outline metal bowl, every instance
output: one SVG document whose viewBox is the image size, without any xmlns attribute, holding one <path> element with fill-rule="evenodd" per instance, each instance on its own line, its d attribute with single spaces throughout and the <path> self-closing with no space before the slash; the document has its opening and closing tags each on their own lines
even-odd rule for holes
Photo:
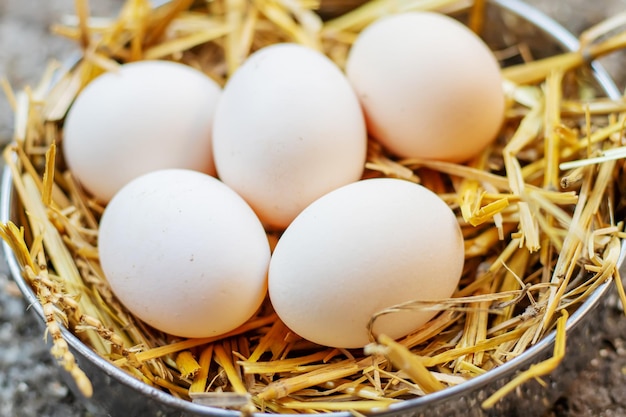
<svg viewBox="0 0 626 417">
<path fill-rule="evenodd" d="M 539 416 L 553 404 L 597 350 L 601 336 L 596 325 L 606 311 L 606 299 L 613 286 L 608 282 L 601 285 L 567 320 L 567 356 L 558 368 L 544 379 L 545 387 L 534 381 L 525 384 L 499 402 L 490 410 L 481 409 L 480 403 L 529 366 L 551 357 L 555 341 L 555 333 L 550 333 L 537 344 L 516 358 L 484 374 L 459 385 L 422 397 L 401 402 L 375 415 L 412 417 L 423 416 Z M 204 406 L 180 399 L 143 383 L 100 357 L 64 327 L 62 332 L 80 366 L 91 380 L 94 387 L 93 397 L 85 400 L 85 405 L 94 415 L 125 416 L 145 415 L 156 416 L 192 416 L 237 417 L 239 412 Z M 488 2 L 489 17 L 485 34 L 488 43 L 504 45 L 522 41 L 529 45 L 537 57 L 578 49 L 578 41 L 573 35 L 553 20 L 524 2 L 516 0 L 492 0 Z M 2 222 L 17 221 L 19 211 L 10 170 L 5 167 L 0 190 L 0 218 Z M 44 317 L 42 308 L 32 290 L 22 277 L 20 266 L 7 244 L 3 244 L 11 274 L 44 328 Z M 621 95 L 608 74 L 595 62 L 591 68 L 597 84 L 609 97 L 617 98 Z M 82 396 L 70 376 L 66 374 L 66 381 L 78 397 Z M 350 412 L 332 413 L 332 417 L 351 417 Z M 619 265 L 622 265 L 626 251 L 623 246 Z"/>
</svg>

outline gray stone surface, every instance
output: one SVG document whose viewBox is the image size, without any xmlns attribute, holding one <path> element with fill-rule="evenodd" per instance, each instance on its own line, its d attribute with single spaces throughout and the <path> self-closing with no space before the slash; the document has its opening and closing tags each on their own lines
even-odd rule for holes
<svg viewBox="0 0 626 417">
<path fill-rule="evenodd" d="M 59 375 L 59 371 L 49 357 L 42 333 L 7 272 L 4 262 L 0 261 L 0 417 L 85 417 L 91 415 L 66 387 Z M 63 14 L 72 12 L 74 3 L 70 0 L 0 0 L 0 76 L 6 76 L 16 89 L 36 82 L 47 60 L 66 56 L 75 46 L 66 40 L 48 35 L 48 27 L 59 20 Z M 617 302 L 606 323 L 598 323 L 604 335 L 604 342 L 596 356 L 578 378 L 572 382 L 572 387 L 555 405 L 546 417 L 583 417 L 600 416 L 609 417 L 626 416 L 626 320 Z M 544 11 L 576 34 L 607 16 L 626 10 L 626 0 L 572 0 L 568 1 L 546 0 L 527 0 Z M 0 144 L 10 141 L 12 118 L 6 98 L 0 93 Z M 619 54 L 603 61 L 623 90 L 626 71 L 622 71 L 624 58 Z M 101 0 L 92 2 L 93 14 L 111 13 L 118 9 L 122 0 Z"/>
</svg>

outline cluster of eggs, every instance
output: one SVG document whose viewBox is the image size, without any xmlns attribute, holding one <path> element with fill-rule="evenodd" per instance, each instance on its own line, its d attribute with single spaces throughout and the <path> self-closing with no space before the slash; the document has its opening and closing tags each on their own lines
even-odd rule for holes
<svg viewBox="0 0 626 417">
<path fill-rule="evenodd" d="M 498 62 L 480 38 L 456 20 L 437 13 L 413 12 L 383 17 L 362 31 L 350 50 L 344 71 L 322 53 L 297 44 L 276 44 L 252 53 L 221 89 L 211 78 L 188 66 L 168 61 L 143 61 L 121 65 L 119 71 L 102 74 L 87 85 L 70 108 L 64 127 L 63 153 L 69 168 L 85 189 L 106 204 L 99 228 L 98 246 L 101 265 L 114 293 L 132 313 L 159 330 L 182 337 L 216 336 L 232 330 L 253 316 L 267 296 L 280 319 L 299 336 L 322 345 L 347 348 L 363 347 L 369 341 L 366 325 L 373 314 L 387 307 L 414 299 L 431 300 L 449 297 L 458 285 L 464 262 L 463 236 L 453 211 L 435 193 L 418 184 L 393 178 L 363 179 L 368 134 L 395 155 L 462 162 L 479 153 L 495 138 L 503 118 L 504 100 Z M 431 310 L 381 317 L 374 329 L 395 338 L 408 334 L 434 316 Z M 281 234 L 272 251 L 267 231 Z"/>
</svg>

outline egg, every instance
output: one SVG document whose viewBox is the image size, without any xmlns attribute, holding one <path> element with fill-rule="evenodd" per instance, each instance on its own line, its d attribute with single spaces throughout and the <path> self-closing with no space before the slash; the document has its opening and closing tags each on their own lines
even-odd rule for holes
<svg viewBox="0 0 626 417">
<path fill-rule="evenodd" d="M 78 96 L 68 112 L 64 125 L 62 148 L 69 169 L 85 189 L 102 202 L 107 202 L 125 183 L 138 176 L 156 169 L 175 168 L 191 169 L 215 175 L 212 152 L 212 132 L 213 116 L 222 88 L 213 80 L 198 70 L 176 62 L 149 60 L 120 65 L 119 70 L 107 72 L 97 77 L 88 84 Z"/>
<path fill-rule="evenodd" d="M 378 178 L 362 180 L 339 188 L 323 196 L 304 209 L 288 227 L 278 241 L 270 262 L 268 278 L 269 297 L 278 316 L 293 332 L 310 341 L 323 345 L 340 348 L 361 348 L 369 342 L 368 322 L 375 313 L 397 304 L 415 300 L 439 300 L 450 297 L 457 287 L 464 267 L 464 242 L 459 225 L 453 212 L 439 196 L 421 185 L 400 179 Z M 374 332 L 396 338 L 406 335 L 424 324 L 437 313 L 430 309 L 384 315 L 374 323 Z"/>
<path fill-rule="evenodd" d="M 259 220 L 247 203 L 232 190 L 214 177 L 199 172 L 182 169 L 168 169 L 153 171 L 133 179 L 115 194 L 105 209 L 100 222 L 98 241 L 99 259 L 105 276 L 113 292 L 124 306 L 137 317 L 159 330 L 180 337 L 209 337 L 223 334 L 241 325 L 255 313 L 264 300 L 267 290 L 267 272 L 270 255 L 268 239 Z"/>
<path fill-rule="evenodd" d="M 364 118 L 356 95 L 344 74 L 335 63 L 321 53 L 301 45 L 283 43 L 265 47 L 252 54 L 232 76 L 225 85 L 215 116 L 213 135 L 214 156 L 218 177 L 236 191 L 249 203 L 268 229 L 284 229 L 303 208 L 322 195 L 334 189 L 359 179 L 362 175 L 366 156 L 367 136 Z"/>
<path fill-rule="evenodd" d="M 411 157 L 452 162 L 465 162 L 479 154 L 496 138 L 504 119 L 505 101 L 502 77 L 498 61 L 485 43 L 467 27 L 451 17 L 434 12 L 407 12 L 380 18 L 361 31 L 349 52 L 346 64 L 346 73 L 359 97 L 365 113 L 369 132 L 392 153 L 403 158 Z"/>
</svg>

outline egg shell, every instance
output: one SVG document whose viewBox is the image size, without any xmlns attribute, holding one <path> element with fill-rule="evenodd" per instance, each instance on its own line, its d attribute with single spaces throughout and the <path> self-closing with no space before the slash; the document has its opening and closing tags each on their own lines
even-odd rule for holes
<svg viewBox="0 0 626 417">
<path fill-rule="evenodd" d="M 215 169 L 213 161 L 211 137 L 214 111 L 221 92 L 221 87 L 209 77 L 197 70 L 185 65 L 173 62 L 148 60 L 125 64 L 116 71 L 107 72 L 92 80 L 77 97 L 70 109 L 65 122 L 62 147 L 68 167 L 81 184 L 99 200 L 106 202 L 127 182 L 140 175 L 157 169 L 176 168 L 192 169 L 214 175 Z"/>
<path fill-rule="evenodd" d="M 270 255 L 269 243 L 262 225 L 247 203 L 233 191 L 214 177 L 190 170 L 171 169 L 154 171 L 132 180 L 117 193 L 107 206 L 100 222 L 98 242 L 101 266 L 114 294 L 135 315 L 157 329 L 180 337 L 207 337 L 223 334 L 241 325 L 255 313 L 265 298 L 267 286 L 267 272 Z"/>
<path fill-rule="evenodd" d="M 448 16 L 433 12 L 407 12 L 381 18 L 364 29 L 353 44 L 347 58 L 346 73 L 359 97 L 365 113 L 370 133 L 392 153 L 401 157 L 411 157 L 454 162 L 465 162 L 478 154 L 496 138 L 504 119 L 505 98 L 501 73 L 498 61 L 485 43 L 463 24 Z"/>
<path fill-rule="evenodd" d="M 334 190 L 311 204 L 291 223 L 277 243 L 270 262 L 268 278 L 270 299 L 278 315 L 289 328 L 302 337 L 322 345 L 343 348 L 360 348 L 369 342 L 367 324 L 374 313 L 397 304 L 413 300 L 437 300 L 450 297 L 457 287 L 464 266 L 464 243 L 460 227 L 452 210 L 435 193 L 420 185 L 400 179 L 380 178 L 359 181 Z M 391 314 L 378 318 L 373 331 L 397 338 L 406 335 L 431 319 L 437 312 L 421 310 Z"/>
<path fill-rule="evenodd" d="M 359 179 L 363 172 L 366 154 L 367 136 L 364 118 L 356 95 L 339 67 L 321 53 L 301 45 L 284 43 L 266 47 L 252 54 L 233 75 L 226 84 L 216 112 L 213 136 L 215 163 L 219 177 L 241 195 L 252 207 L 269 229 L 284 229 L 301 210 L 317 198 L 338 187 Z"/>
</svg>

